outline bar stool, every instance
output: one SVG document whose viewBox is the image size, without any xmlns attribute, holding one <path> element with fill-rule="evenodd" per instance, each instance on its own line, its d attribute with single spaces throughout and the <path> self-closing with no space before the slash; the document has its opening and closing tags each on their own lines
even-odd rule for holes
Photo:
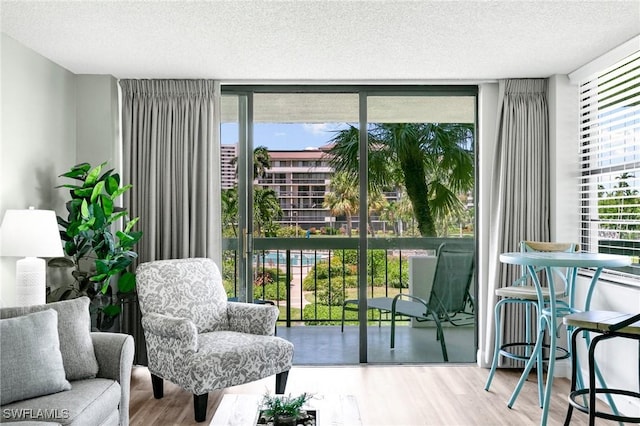
<svg viewBox="0 0 640 426">
<path fill-rule="evenodd" d="M 500 357 L 507 358 L 523 362 L 528 361 L 532 355 L 532 350 L 536 343 L 536 337 L 532 335 L 531 317 L 533 309 L 537 318 L 541 315 L 545 306 L 540 306 L 535 286 L 526 282 L 530 279 L 529 273 L 523 267 L 522 276 L 510 286 L 498 288 L 495 293 L 500 298 L 495 307 L 495 341 L 494 352 L 491 369 L 484 388 L 488 391 L 498 365 Z M 525 320 L 524 341 L 503 343 L 501 333 L 501 310 L 507 305 L 523 305 L 525 309 Z M 579 252 L 579 244 L 573 243 L 562 243 L 527 241 L 522 241 L 519 248 L 523 252 Z M 555 275 L 562 280 L 565 286 L 557 286 L 555 292 L 556 300 L 565 297 L 572 289 L 568 289 L 569 277 L 569 271 L 554 270 Z M 537 375 L 539 403 L 542 407 L 543 383 L 543 363 L 548 360 L 540 355 L 537 360 Z M 558 346 L 556 359 L 567 359 L 570 355 L 570 349 Z M 568 303 L 557 301 L 561 308 L 557 315 L 562 316 L 572 312 Z M 514 403 L 522 387 L 516 387 L 508 403 L 510 409 Z M 548 302 L 550 296 L 549 289 L 545 287 L 543 291 L 544 303 Z"/>
<path fill-rule="evenodd" d="M 596 410 L 596 395 L 601 394 L 608 396 L 615 395 L 622 395 L 640 400 L 640 393 L 628 390 L 602 387 L 596 387 L 596 372 L 595 351 L 597 344 L 601 341 L 619 337 L 637 340 L 640 348 L 640 314 L 635 315 L 606 311 L 587 311 L 566 316 L 563 320 L 565 325 L 575 327 L 571 335 L 572 347 L 576 347 L 577 336 L 582 332 L 593 332 L 599 334 L 588 343 L 588 367 L 589 383 L 588 388 L 578 389 L 577 383 L 581 373 L 578 368 L 577 353 L 572 355 L 572 372 L 571 389 L 568 397 L 569 405 L 564 425 L 569 426 L 574 408 L 589 415 L 589 425 L 594 426 L 596 418 L 632 423 L 640 423 L 640 417 L 633 417 L 621 415 L 614 409 L 614 414 Z M 579 397 L 589 395 L 588 404 L 578 401 Z"/>
</svg>

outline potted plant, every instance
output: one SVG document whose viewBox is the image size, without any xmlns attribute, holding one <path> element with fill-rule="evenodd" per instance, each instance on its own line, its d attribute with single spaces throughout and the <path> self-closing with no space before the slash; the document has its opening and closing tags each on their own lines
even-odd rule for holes
<svg viewBox="0 0 640 426">
<path fill-rule="evenodd" d="M 263 408 L 262 413 L 265 416 L 272 419 L 274 426 L 295 426 L 302 413 L 302 407 L 307 401 L 311 399 L 312 395 L 307 393 L 304 393 L 296 397 L 286 396 L 271 395 L 267 393 L 264 395 L 262 403 Z"/>
<path fill-rule="evenodd" d="M 71 199 L 66 204 L 67 218 L 58 217 L 65 254 L 72 259 L 74 266 L 73 274 L 79 294 L 88 296 L 92 301 L 92 312 L 95 316 L 96 327 L 101 330 L 109 329 L 120 312 L 120 305 L 114 302 L 111 283 L 113 278 L 118 293 L 131 293 L 135 287 L 135 274 L 126 270 L 138 254 L 132 249 L 142 236 L 142 232 L 132 230 L 139 218 L 129 219 L 127 210 L 116 206 L 117 199 L 133 186 L 120 186 L 120 176 L 111 169 L 103 172 L 106 162 L 94 167 L 87 163 L 78 164 L 59 177 L 74 179 L 76 184 L 65 184 L 58 186 L 69 189 Z"/>
</svg>

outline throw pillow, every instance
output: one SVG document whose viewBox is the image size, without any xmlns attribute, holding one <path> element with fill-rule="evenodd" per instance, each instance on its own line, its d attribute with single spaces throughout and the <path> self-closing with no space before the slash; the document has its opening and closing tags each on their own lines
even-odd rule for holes
<svg viewBox="0 0 640 426">
<path fill-rule="evenodd" d="M 4 308 L 0 309 L 0 318 L 9 318 L 49 309 L 57 310 L 58 316 L 58 332 L 63 362 L 67 380 L 71 381 L 95 377 L 98 371 L 98 366 L 90 333 L 91 321 L 89 311 L 90 298 L 84 297 L 52 303 L 49 304 L 20 307 Z"/>
<path fill-rule="evenodd" d="M 16 401 L 49 394 L 71 389 L 71 385 L 65 378 L 65 373 L 60 350 L 58 332 L 58 313 L 54 310 L 47 310 L 13 318 L 0 320 L 0 375 L 2 379 L 0 383 L 0 406 Z"/>
</svg>

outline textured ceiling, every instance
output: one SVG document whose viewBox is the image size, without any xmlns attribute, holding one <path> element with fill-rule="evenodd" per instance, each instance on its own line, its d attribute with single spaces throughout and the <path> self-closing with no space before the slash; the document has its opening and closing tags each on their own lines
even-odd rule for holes
<svg viewBox="0 0 640 426">
<path fill-rule="evenodd" d="M 44 1 L 1 1 L 1 31 L 75 73 L 84 74 L 110 74 L 122 78 L 214 78 L 233 82 L 254 81 L 392 81 L 473 80 L 512 77 L 542 77 L 568 73 L 640 33 L 640 0 L 598 1 L 312 1 Z"/>
</svg>

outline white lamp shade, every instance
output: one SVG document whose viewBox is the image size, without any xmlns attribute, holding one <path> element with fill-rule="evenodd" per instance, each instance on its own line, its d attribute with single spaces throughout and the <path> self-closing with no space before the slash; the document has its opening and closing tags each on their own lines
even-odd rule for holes
<svg viewBox="0 0 640 426">
<path fill-rule="evenodd" d="M 0 230 L 0 256 L 29 257 L 59 257 L 64 256 L 55 212 L 50 210 L 36 210 L 31 208 L 27 210 L 6 210 Z"/>
</svg>

